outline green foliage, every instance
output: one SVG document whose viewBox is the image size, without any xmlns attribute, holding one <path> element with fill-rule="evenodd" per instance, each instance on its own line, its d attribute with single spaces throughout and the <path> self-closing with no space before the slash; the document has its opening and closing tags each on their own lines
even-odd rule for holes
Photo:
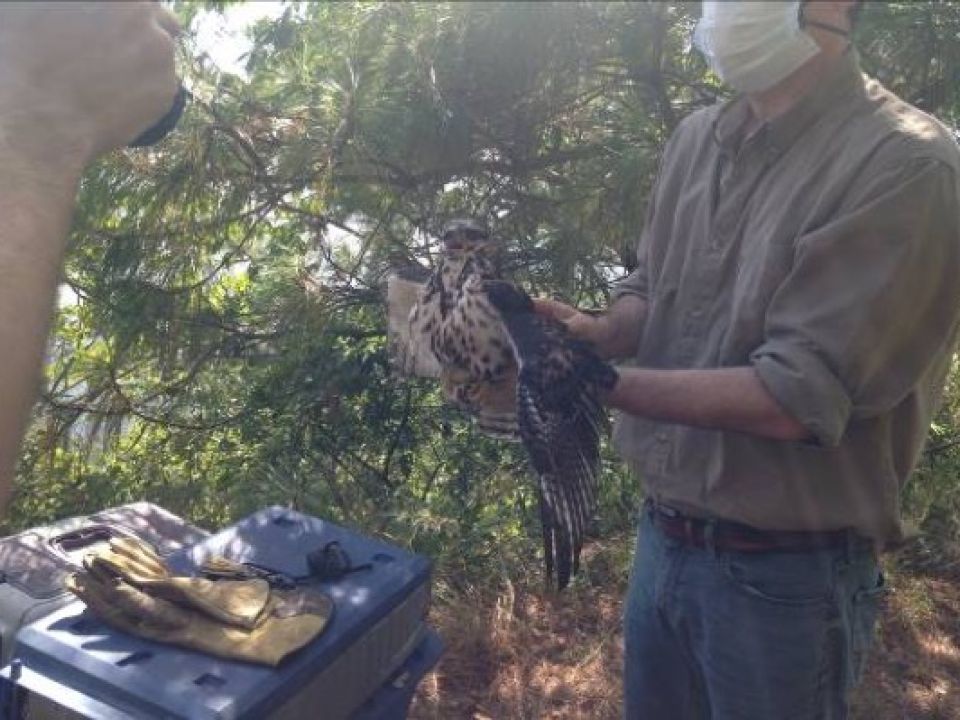
<svg viewBox="0 0 960 720">
<path fill-rule="evenodd" d="M 23 452 L 11 529 L 145 497 L 212 528 L 269 503 L 290 505 L 408 543 L 440 559 L 452 578 L 475 578 L 529 561 L 537 554 L 535 507 L 525 462 L 518 448 L 486 440 L 442 403 L 433 384 L 399 380 L 391 375 L 386 351 L 382 285 L 391 264 L 432 264 L 436 229 L 451 212 L 490 217 L 504 242 L 506 266 L 528 287 L 588 306 L 604 304 L 610 283 L 629 268 L 661 146 L 684 114 L 719 99 L 720 87 L 688 44 L 696 3 L 292 3 L 280 17 L 253 25 L 245 78 L 218 72 L 186 36 L 181 70 L 195 98 L 177 132 L 158 148 L 114 154 L 85 177 L 65 275 L 66 297 L 56 321 L 45 390 Z M 859 32 L 866 65 L 902 93 L 949 121 L 957 117 L 956 78 L 960 7 L 947 3 L 871 3 Z M 957 487 L 956 387 L 934 431 L 935 447 L 906 500 L 919 518 L 930 516 Z M 629 529 L 640 489 L 610 452 L 603 483 L 601 531 Z M 175 4 L 186 25 L 208 8 L 229 12 L 229 2 Z"/>
</svg>

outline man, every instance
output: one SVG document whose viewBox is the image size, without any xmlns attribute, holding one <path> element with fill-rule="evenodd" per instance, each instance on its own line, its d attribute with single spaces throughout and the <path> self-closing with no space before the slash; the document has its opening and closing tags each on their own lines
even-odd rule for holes
<svg viewBox="0 0 960 720">
<path fill-rule="evenodd" d="M 134 139 L 168 111 L 179 86 L 174 69 L 174 39 L 180 29 L 172 15 L 155 2 L 96 3 L 4 2 L 0 4 L 0 254 L 0 431 L 0 513 L 7 504 L 20 439 L 33 401 L 78 182 L 85 167 L 97 157 Z"/>
<path fill-rule="evenodd" d="M 960 302 L 960 213 L 957 147 L 944 127 L 863 76 L 848 39 L 856 2 L 707 2 L 695 38 L 716 72 L 742 94 L 731 102 L 695 113 L 683 122 L 668 143 L 639 248 L 639 265 L 617 289 L 609 312 L 597 319 L 553 301 L 539 300 L 539 312 L 556 317 L 611 356 L 632 357 L 638 367 L 624 368 L 608 403 L 623 412 L 614 437 L 620 452 L 645 481 L 647 493 L 625 614 L 625 715 L 632 719 L 769 720 L 843 718 L 869 646 L 882 585 L 876 553 L 904 540 L 897 495 L 917 462 L 953 354 Z"/>
</svg>

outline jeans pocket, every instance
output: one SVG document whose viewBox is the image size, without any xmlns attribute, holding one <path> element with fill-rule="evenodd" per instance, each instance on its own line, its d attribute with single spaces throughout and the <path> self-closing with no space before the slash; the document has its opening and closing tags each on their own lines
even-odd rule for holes
<svg viewBox="0 0 960 720">
<path fill-rule="evenodd" d="M 818 553 L 732 553 L 722 556 L 723 571 L 728 581 L 739 591 L 752 597 L 776 604 L 794 606 L 810 606 L 825 605 L 832 600 L 834 593 L 833 557 Z"/>
<path fill-rule="evenodd" d="M 873 642 L 874 633 L 883 598 L 888 590 L 883 572 L 878 569 L 874 581 L 868 585 L 857 590 L 853 594 L 851 600 L 850 627 L 850 647 L 851 651 L 850 664 L 850 678 L 852 686 L 858 683 L 863 673 L 867 658 Z"/>
</svg>

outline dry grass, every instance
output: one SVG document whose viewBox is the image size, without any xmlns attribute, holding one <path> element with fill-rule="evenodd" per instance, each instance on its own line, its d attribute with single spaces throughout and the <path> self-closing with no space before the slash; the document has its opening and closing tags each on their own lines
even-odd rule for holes
<svg viewBox="0 0 960 720">
<path fill-rule="evenodd" d="M 614 581 L 577 588 L 558 599 L 511 583 L 496 594 L 469 596 L 437 603 L 432 619 L 448 645 L 438 669 L 421 683 L 411 714 L 413 720 L 501 720 L 568 719 L 612 720 L 620 718 L 620 672 L 622 660 L 621 606 L 624 589 L 624 573 L 611 572 Z M 864 683 L 857 694 L 854 720 L 960 720 L 960 578 L 894 572 L 891 578 L 891 590 Z M 617 565 L 601 552 L 591 567 Z"/>
<path fill-rule="evenodd" d="M 575 597 L 559 599 L 517 591 L 515 587 L 508 587 L 491 606 L 469 602 L 439 606 L 433 617 L 447 643 L 447 651 L 437 672 L 423 683 L 413 717 L 422 720 L 525 718 L 616 718 L 619 713 L 619 675 L 622 658 L 619 598 L 602 592 L 581 590 Z"/>
<path fill-rule="evenodd" d="M 864 720 L 960 720 L 960 577 L 942 577 L 901 574 L 895 577 L 891 593 L 885 607 L 875 647 L 870 659 L 865 680 L 857 695 L 858 717 Z"/>
</svg>

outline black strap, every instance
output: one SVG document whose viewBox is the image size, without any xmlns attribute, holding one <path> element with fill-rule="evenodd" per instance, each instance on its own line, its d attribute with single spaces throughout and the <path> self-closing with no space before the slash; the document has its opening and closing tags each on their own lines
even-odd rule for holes
<svg viewBox="0 0 960 720">
<path fill-rule="evenodd" d="M 168 135 L 178 123 L 183 112 L 190 94 L 183 85 L 181 85 L 168 112 L 153 125 L 131 142 L 128 147 L 144 147 L 156 144 Z"/>
<path fill-rule="evenodd" d="M 338 580 L 350 573 L 372 568 L 370 563 L 354 566 L 349 556 L 337 541 L 331 541 L 307 554 L 307 564 L 313 577 L 322 581 L 331 581 Z"/>
<path fill-rule="evenodd" d="M 266 566 L 251 562 L 242 562 L 242 569 L 225 571 L 213 570 L 204 567 L 201 574 L 210 580 L 227 579 L 237 580 L 259 578 L 267 581 L 271 587 L 279 589 L 291 589 L 307 581 L 316 580 L 323 582 L 336 581 L 351 573 L 372 568 L 371 562 L 355 566 L 338 541 L 330 541 L 321 547 L 307 553 L 306 558 L 309 574 L 297 576 L 290 575 Z"/>
<path fill-rule="evenodd" d="M 243 562 L 238 569 L 222 570 L 205 567 L 201 569 L 201 576 L 210 580 L 242 580 L 259 579 L 266 580 L 271 587 L 279 589 L 291 589 L 297 586 L 299 580 L 309 577 L 300 578 L 291 576 L 271 568 L 251 562 Z"/>
</svg>

